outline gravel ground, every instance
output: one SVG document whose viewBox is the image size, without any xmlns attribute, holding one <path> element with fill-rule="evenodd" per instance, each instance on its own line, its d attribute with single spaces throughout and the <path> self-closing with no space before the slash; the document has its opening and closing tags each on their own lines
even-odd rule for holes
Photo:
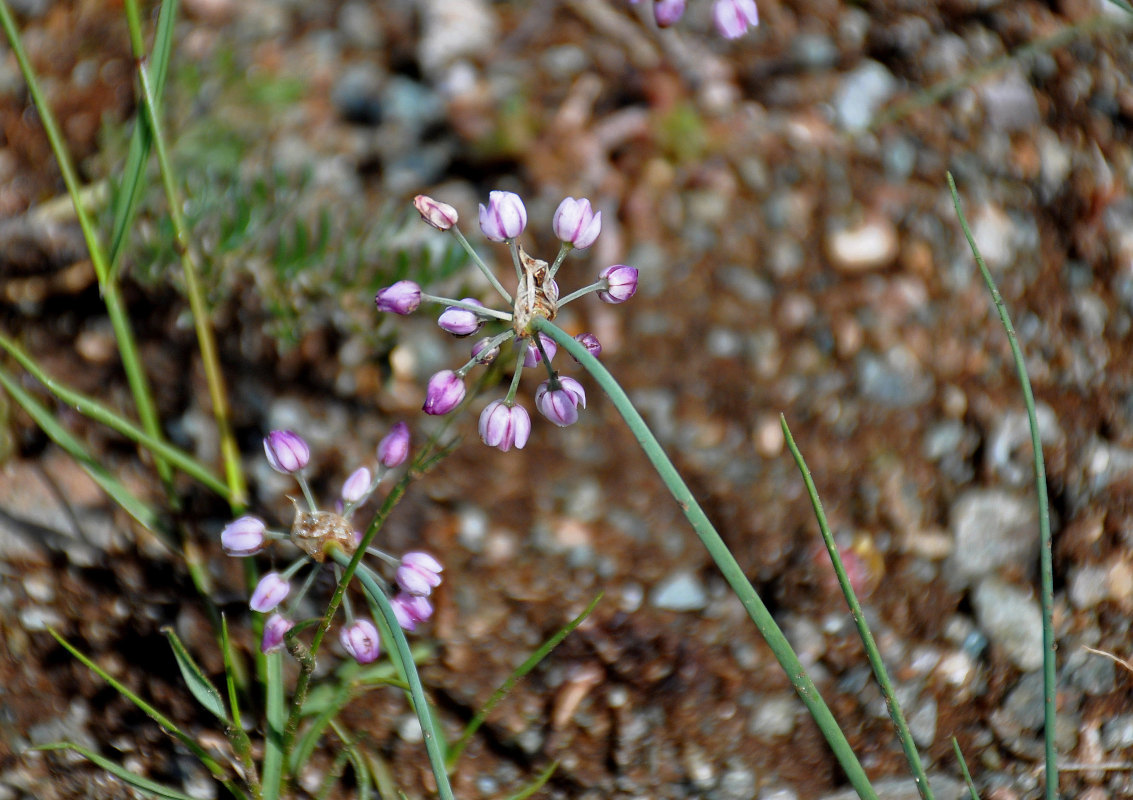
<svg viewBox="0 0 1133 800">
<path fill-rule="evenodd" d="M 1040 797 L 1042 702 L 1037 530 L 1027 425 L 1008 347 L 953 213 L 944 173 L 953 172 L 978 242 L 1013 316 L 1038 402 L 1053 512 L 1061 790 L 1067 798 L 1133 797 L 1133 676 L 1086 646 L 1128 658 L 1133 647 L 1133 51 L 1127 15 L 1102 2 L 760 3 L 761 28 L 733 43 L 712 33 L 708 2 L 694 2 L 679 27 L 658 32 L 645 9 L 614 2 L 184 0 L 168 109 L 200 244 L 256 507 L 287 525 L 289 488 L 260 463 L 258 438 L 271 427 L 291 426 L 311 440 L 324 496 L 369 452 L 395 419 L 406 419 L 422 439 L 424 379 L 466 357 L 423 313 L 405 320 L 374 315 L 372 289 L 392 280 L 396 248 L 441 253 L 441 236 L 417 220 L 408 203 L 421 190 L 457 207 L 477 248 L 511 268 L 475 231 L 475 205 L 497 187 L 520 192 L 529 208 L 528 250 L 552 256 L 551 214 L 562 196 L 588 196 L 605 215 L 599 243 L 567 261 L 558 281 L 573 289 L 613 262 L 640 269 L 640 292 L 620 308 L 585 299 L 562 314 L 563 328 L 599 334 L 605 363 L 628 389 L 809 668 L 885 799 L 915 796 L 778 425 L 782 411 L 807 459 L 837 538 L 861 583 L 868 616 L 940 799 L 962 796 L 950 739 L 960 743 L 984 798 Z M 560 765 L 541 797 L 795 799 L 846 797 L 843 777 L 786 680 L 606 399 L 578 372 L 591 401 L 579 424 L 560 431 L 537 417 L 528 448 L 503 454 L 477 443 L 475 414 L 457 423 L 466 443 L 412 488 L 382 534 L 393 551 L 422 545 L 447 565 L 423 676 L 455 732 L 534 647 L 604 591 L 598 610 L 495 710 L 454 779 L 458 797 L 509 797 L 553 761 Z M 223 750 L 224 740 L 184 692 L 160 628 L 171 624 L 214 674 L 221 669 L 204 610 L 182 566 L 127 518 L 17 409 L 0 396 L 0 798 L 129 797 L 127 788 L 81 760 L 23 749 L 66 737 L 202 798 L 216 795 L 202 770 L 155 726 L 66 655 L 44 630 L 53 625 L 152 702 Z M 44 204 L 63 190 L 12 56 L 0 62 L 0 326 L 57 375 L 119 409 L 130 404 L 78 228 Z M 112 174 L 133 109 L 128 41 L 116 2 L 13 2 L 47 92 L 88 180 Z M 127 296 L 171 437 L 205 459 L 216 459 L 204 384 L 172 259 L 155 217 L 142 226 L 127 266 Z M 361 695 L 344 720 L 369 738 L 409 797 L 427 797 L 432 783 L 407 703 L 393 690 Z M 208 557 L 216 601 L 248 638 L 240 571 L 218 548 L 225 507 L 186 482 L 183 524 Z M 141 495 L 160 493 L 125 442 L 62 408 L 58 415 Z M 335 247 L 281 273 L 279 234 L 323 216 Z M 242 246 L 225 237 L 246 196 L 269 208 Z M 462 272 L 437 285 L 486 297 L 485 287 Z"/>
</svg>

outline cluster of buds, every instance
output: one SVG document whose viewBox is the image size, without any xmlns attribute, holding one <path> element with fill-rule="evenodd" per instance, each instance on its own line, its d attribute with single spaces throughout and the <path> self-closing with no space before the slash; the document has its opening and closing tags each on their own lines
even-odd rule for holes
<svg viewBox="0 0 1133 800">
<path fill-rule="evenodd" d="M 728 40 L 741 38 L 749 29 L 758 26 L 758 12 L 755 0 L 715 0 L 712 12 L 714 24 L 719 34 Z M 655 21 L 659 27 L 668 27 L 678 23 L 686 9 L 686 0 L 653 0 L 653 9 Z M 640 0 L 628 0 L 635 5 Z"/>
<path fill-rule="evenodd" d="M 638 270 L 618 263 L 601 270 L 597 281 L 560 299 L 555 276 L 569 251 L 591 247 L 601 231 L 601 212 L 593 209 L 588 199 L 565 198 L 555 212 L 551 226 L 561 245 L 553 264 L 530 257 L 516 241 L 527 225 L 527 210 L 518 195 L 504 191 L 491 191 L 488 204 L 479 206 L 479 224 L 484 235 L 491 241 L 506 243 L 510 250 L 518 282 L 514 295 L 506 290 L 460 232 L 457 211 L 451 206 L 420 194 L 413 202 L 425 221 L 437 229 L 453 233 L 494 288 L 511 307 L 510 311 L 491 309 L 475 298 L 452 299 L 426 294 L 414 281 L 402 280 L 378 292 L 375 301 L 379 311 L 405 315 L 414 312 L 424 300 L 445 306 L 437 324 L 445 331 L 461 338 L 475 333 L 488 321 L 508 323 L 505 330 L 478 340 L 472 348 L 470 360 L 457 370 L 442 370 L 429 378 L 423 410 L 428 414 L 443 415 L 455 409 L 465 397 L 464 377 L 474 366 L 490 364 L 499 356 L 501 344 L 514 339 L 518 344 L 515 371 L 506 397 L 489 403 L 479 418 L 479 434 L 484 443 L 504 451 L 524 448 L 532 429 L 529 413 L 515 401 L 522 370 L 543 364 L 549 376 L 535 391 L 535 406 L 548 420 L 561 427 L 573 424 L 586 404 L 586 394 L 580 382 L 560 375 L 550 366 L 558 348 L 549 337 L 532 329 L 535 318 L 552 320 L 562 306 L 593 292 L 605 303 L 622 304 L 637 292 Z M 592 333 L 583 333 L 574 338 L 595 357 L 601 352 L 601 344 Z"/>
<path fill-rule="evenodd" d="M 278 472 L 295 477 L 307 507 L 295 500 L 296 516 L 290 533 L 270 531 L 262 519 L 247 514 L 226 525 L 220 537 L 226 554 L 242 558 L 260 553 L 272 540 L 289 540 L 302 554 L 282 571 L 270 571 L 260 579 L 249 602 L 252 610 L 270 615 L 264 626 L 262 649 L 265 653 L 281 649 L 286 634 L 295 626 L 284 605 L 290 597 L 290 607 L 296 607 L 312 584 L 318 568 L 335 548 L 353 556 L 363 538 L 350 521 L 355 510 L 364 505 L 386 475 L 406 460 L 409 449 L 409 428 L 399 421 L 377 447 L 375 470 L 361 466 L 345 480 L 334 512 L 318 510 L 304 473 L 310 457 L 309 446 L 293 431 L 272 431 L 263 441 L 268 464 Z M 421 551 L 409 552 L 398 558 L 371 547 L 366 552 L 389 564 L 399 591 L 390 601 L 401 627 L 411 632 L 434 612 L 428 597 L 441 580 L 442 565 L 432 556 Z M 360 663 L 369 663 L 379 658 L 380 639 L 376 625 L 369 619 L 354 616 L 348 594 L 343 596 L 347 623 L 340 631 L 341 646 Z M 292 581 L 305 566 L 314 566 L 298 592 L 292 593 Z M 363 561 L 358 566 L 380 582 L 380 575 Z M 335 563 L 336 578 L 341 569 Z"/>
</svg>

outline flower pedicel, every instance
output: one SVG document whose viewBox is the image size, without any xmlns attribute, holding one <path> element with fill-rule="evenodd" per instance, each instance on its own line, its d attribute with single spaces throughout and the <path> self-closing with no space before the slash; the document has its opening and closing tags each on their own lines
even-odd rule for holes
<svg viewBox="0 0 1133 800">
<path fill-rule="evenodd" d="M 491 401 L 480 415 L 479 433 L 483 442 L 504 451 L 524 448 L 532 428 L 528 412 L 515 402 L 523 369 L 543 365 L 549 376 L 536 392 L 536 408 L 558 427 L 575 423 L 579 408 L 585 408 L 585 391 L 575 379 L 560 377 L 550 364 L 558 349 L 549 336 L 534 333 L 532 322 L 539 317 L 552 321 L 562 306 L 593 292 L 605 303 L 617 304 L 628 300 L 637 290 L 638 270 L 624 265 L 613 265 L 600 272 L 597 281 L 562 298 L 555 277 L 569 251 L 591 247 L 600 233 L 602 216 L 587 199 L 564 198 L 553 216 L 552 230 L 562 244 L 553 264 L 531 257 L 516 240 L 527 227 L 527 211 L 520 197 L 512 192 L 491 191 L 488 204 L 479 206 L 479 223 L 485 238 L 508 245 L 518 281 L 514 294 L 503 287 L 458 228 L 458 215 L 454 207 L 420 194 L 413 203 L 426 222 L 438 230 L 452 232 L 511 310 L 490 309 L 475 298 L 453 299 L 428 294 L 412 281 L 400 281 L 379 291 L 374 301 L 379 311 L 403 315 L 413 312 L 423 300 L 445 306 L 437 325 L 454 336 L 469 336 L 486 323 L 506 323 L 509 328 L 474 343 L 469 361 L 456 370 L 443 370 L 433 375 L 428 382 L 423 410 L 430 415 L 443 415 L 455 409 L 465 398 L 464 376 L 475 366 L 491 364 L 499 354 L 501 344 L 516 339 L 516 362 L 511 386 L 503 399 Z M 601 353 L 601 344 L 591 332 L 575 337 L 593 355 Z"/>
<path fill-rule="evenodd" d="M 317 568 L 325 561 L 333 548 L 352 556 L 362 539 L 350 521 L 355 510 L 366 502 L 389 471 L 407 460 L 409 445 L 409 428 L 404 422 L 398 422 L 376 448 L 376 468 L 359 467 L 344 482 L 336 512 L 320 510 L 314 500 L 304 473 L 310 454 L 307 443 L 293 431 L 272 431 L 264 440 L 266 458 L 274 470 L 294 476 L 302 492 L 305 505 L 294 499 L 296 514 L 290 533 L 272 532 L 260 518 L 247 514 L 226 525 L 221 535 L 223 548 L 232 557 L 254 556 L 273 540 L 289 540 L 303 554 L 282 571 L 270 571 L 260 579 L 249 602 L 252 610 L 270 615 L 264 625 L 261 649 L 266 653 L 281 649 L 286 634 L 295 624 L 283 608 L 296 608 L 311 585 Z M 395 572 L 394 584 L 401 590 L 390 600 L 401 627 L 410 631 L 431 617 L 433 609 L 427 598 L 441 582 L 442 565 L 432 555 L 414 550 L 398 558 L 371 547 L 366 552 L 386 562 Z M 354 617 L 348 594 L 343 599 L 347 622 L 338 636 L 344 649 L 360 663 L 369 663 L 378 658 L 380 641 L 376 627 L 367 619 Z M 293 578 L 307 566 L 315 567 L 296 593 L 292 593 Z M 363 561 L 358 567 L 380 583 L 383 578 Z M 333 565 L 337 578 L 341 572 L 337 564 Z"/>
</svg>

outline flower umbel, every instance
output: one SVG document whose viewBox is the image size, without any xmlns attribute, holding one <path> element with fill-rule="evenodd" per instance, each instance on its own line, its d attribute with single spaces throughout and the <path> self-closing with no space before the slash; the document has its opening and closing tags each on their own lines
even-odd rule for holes
<svg viewBox="0 0 1133 800">
<path fill-rule="evenodd" d="M 391 469 L 406 461 L 409 447 L 409 428 L 398 422 L 375 450 L 377 464 L 354 469 L 343 485 L 335 512 L 318 509 L 303 470 L 309 462 L 310 452 L 305 440 L 292 431 L 272 431 L 263 441 L 269 464 L 278 471 L 294 476 L 303 494 L 303 503 L 293 497 L 296 518 L 289 533 L 270 531 L 261 519 L 247 514 L 226 525 L 220 537 L 226 553 L 233 556 L 249 556 L 259 552 L 273 540 L 287 540 L 300 551 L 300 556 L 284 569 L 267 572 L 259 581 L 248 604 L 255 611 L 270 615 L 265 622 L 261 649 L 266 653 L 281 649 L 286 634 L 296 625 L 284 607 L 296 608 L 314 581 L 314 570 L 293 593 L 294 577 L 306 567 L 320 567 L 335 549 L 352 556 L 363 539 L 350 520 L 357 509 L 365 504 Z M 412 551 L 399 558 L 370 547 L 366 552 L 388 564 L 386 589 L 400 589 L 392 602 L 401 627 L 412 630 L 431 616 L 433 607 L 425 598 L 441 583 L 442 563 L 423 551 Z M 347 621 L 339 636 L 344 649 L 361 664 L 378 659 L 380 640 L 375 626 L 368 619 L 354 619 L 349 594 L 342 596 Z M 357 568 L 375 581 L 383 581 L 379 572 L 361 561 Z M 336 575 L 341 574 L 337 565 L 333 566 Z"/>
<path fill-rule="evenodd" d="M 543 368 L 549 376 L 536 393 L 536 407 L 555 424 L 563 427 L 577 421 L 579 408 L 585 408 L 585 391 L 575 379 L 561 378 L 551 365 L 558 349 L 553 339 L 535 330 L 536 319 L 553 320 L 563 306 L 594 292 L 602 301 L 617 304 L 630 299 L 637 290 L 638 271 L 620 263 L 603 269 L 595 282 L 563 297 L 555 278 L 569 251 L 591 247 L 601 232 L 601 215 L 586 198 L 565 198 L 556 209 L 551 228 L 562 245 L 552 263 L 531 257 L 515 239 L 527 228 L 527 211 L 520 196 L 507 191 L 491 191 L 487 205 L 479 205 L 479 224 L 488 240 L 507 244 L 517 280 L 514 293 L 507 291 L 457 227 L 455 209 L 421 194 L 413 202 L 428 224 L 455 235 L 472 260 L 510 308 L 504 311 L 487 307 L 475 298 L 454 299 L 427 294 L 415 284 L 405 288 L 405 280 L 379 291 L 375 299 L 378 310 L 401 314 L 416 301 L 429 301 L 445 307 L 437 322 L 443 330 L 457 336 L 468 336 L 486 325 L 503 323 L 507 326 L 475 342 L 470 360 L 458 369 L 437 371 L 428 382 L 423 410 L 430 415 L 445 415 L 457 407 L 466 396 L 464 378 L 475 366 L 494 363 L 506 341 L 515 340 L 515 366 L 510 388 L 503 399 L 490 402 L 480 416 L 479 433 L 483 442 L 502 451 L 524 448 L 530 434 L 531 416 L 515 401 L 523 368 Z M 582 333 L 574 337 L 595 357 L 603 348 L 594 333 Z"/>
</svg>

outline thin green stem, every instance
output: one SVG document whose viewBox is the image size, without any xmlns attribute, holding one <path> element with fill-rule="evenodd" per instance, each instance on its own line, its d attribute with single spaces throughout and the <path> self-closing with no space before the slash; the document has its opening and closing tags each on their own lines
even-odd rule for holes
<svg viewBox="0 0 1133 800">
<path fill-rule="evenodd" d="M 1014 328 L 1002 298 L 979 250 L 963 212 L 953 176 L 948 172 L 947 182 L 962 229 L 990 294 L 1008 338 L 1028 417 L 1033 451 L 1033 469 L 1039 515 L 1041 591 L 1043 642 L 1045 776 L 1045 795 L 1048 800 L 1058 800 L 1058 769 L 1055 743 L 1056 727 L 1056 662 L 1053 617 L 1053 583 L 1052 544 L 1045 465 L 1033 394 L 1023 354 Z"/>
<path fill-rule="evenodd" d="M 421 299 L 447 306 L 459 308 L 471 311 L 480 316 L 511 322 L 512 314 L 461 300 L 436 296 L 421 291 Z"/>
<path fill-rule="evenodd" d="M 84 236 L 119 350 L 139 418 L 148 435 L 155 440 L 163 440 L 160 422 L 121 295 L 115 282 L 108 279 L 108 262 L 97 232 L 81 198 L 82 188 L 65 142 L 39 84 L 36 73 L 28 58 L 6 0 L 0 0 L 0 24 L 4 29 L 25 80 L 75 209 L 76 217 Z M 172 470 L 165 460 L 159 457 L 154 461 L 172 506 L 178 506 L 177 496 L 172 487 Z"/>
<path fill-rule="evenodd" d="M 780 421 L 787 445 L 800 471 L 818 523 L 822 537 L 859 634 L 875 677 L 882 691 L 889 712 L 919 791 L 924 800 L 933 800 L 933 794 L 923 767 L 912 735 L 898 701 L 892 684 L 859 602 L 847 575 L 831 531 L 811 473 L 793 438 L 784 416 L 780 414 Z"/>
<path fill-rule="evenodd" d="M 450 230 L 471 258 L 473 262 L 496 290 L 506 301 L 509 305 L 515 302 L 513 297 L 502 285 L 491 270 L 481 258 L 455 224 Z"/>
<path fill-rule="evenodd" d="M 592 284 L 577 290 L 558 300 L 558 307 L 561 308 L 567 304 L 581 297 L 604 288 L 608 285 L 606 279 L 602 279 Z"/>
<path fill-rule="evenodd" d="M 865 800 L 876 800 L 876 795 L 865 772 L 836 721 L 778 625 L 720 536 L 624 391 L 610 373 L 586 348 L 545 318 L 537 317 L 532 324 L 533 330 L 545 332 L 584 367 L 611 399 L 638 442 L 765 640 L 826 739 L 854 789 Z"/>
<path fill-rule="evenodd" d="M 198 275 L 196 263 L 182 211 L 182 205 L 168 153 L 157 102 L 145 60 L 145 55 L 140 48 L 135 51 L 138 75 L 145 107 L 175 235 L 176 248 L 180 255 L 183 277 L 193 319 L 219 440 L 222 459 L 225 467 L 226 478 L 234 505 L 241 506 L 246 503 L 247 489 L 241 466 L 239 452 L 232 429 L 225 382 L 210 321 L 210 316 Z M 132 32 L 131 38 L 140 42 L 141 34 Z M 137 0 L 126 0 L 127 7 L 136 6 Z"/>
</svg>

